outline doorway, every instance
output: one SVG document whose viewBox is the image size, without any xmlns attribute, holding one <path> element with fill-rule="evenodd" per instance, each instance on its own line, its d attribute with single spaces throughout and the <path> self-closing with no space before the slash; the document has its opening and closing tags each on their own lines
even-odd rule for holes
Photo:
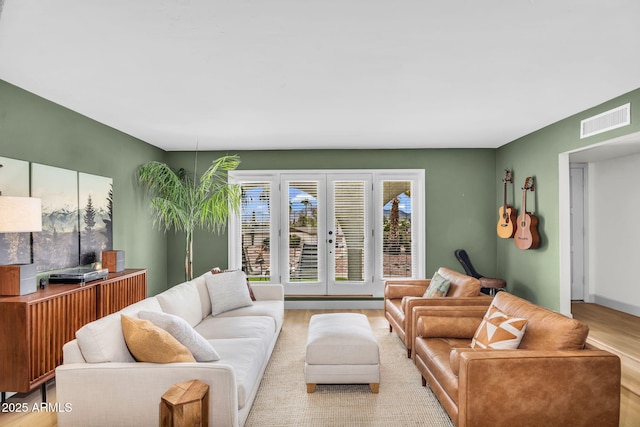
<svg viewBox="0 0 640 427">
<path fill-rule="evenodd" d="M 362 295 L 373 293 L 372 255 L 374 250 L 372 221 L 370 217 L 372 194 L 372 174 L 352 173 L 320 173 L 316 174 L 282 174 L 280 184 L 283 194 L 281 212 L 289 212 L 282 216 L 280 244 L 281 270 L 284 274 L 282 282 L 287 294 L 316 295 L 343 295 L 347 294 Z"/>
</svg>

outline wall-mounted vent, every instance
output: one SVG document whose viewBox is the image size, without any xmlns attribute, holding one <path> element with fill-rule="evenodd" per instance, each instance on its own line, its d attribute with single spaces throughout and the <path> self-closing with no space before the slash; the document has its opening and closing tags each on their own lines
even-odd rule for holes
<svg viewBox="0 0 640 427">
<path fill-rule="evenodd" d="M 584 138 L 604 132 L 631 124 L 630 111 L 630 103 L 629 103 L 613 109 L 581 121 L 580 133 L 580 137 Z"/>
</svg>

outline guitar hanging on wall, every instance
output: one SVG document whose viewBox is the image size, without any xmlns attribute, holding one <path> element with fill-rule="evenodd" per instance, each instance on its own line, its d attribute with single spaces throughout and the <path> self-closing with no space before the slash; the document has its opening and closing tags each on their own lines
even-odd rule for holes
<svg viewBox="0 0 640 427">
<path fill-rule="evenodd" d="M 503 189 L 503 204 L 499 209 L 499 220 L 497 226 L 497 233 L 500 238 L 508 239 L 514 236 L 516 229 L 516 209 L 507 204 L 507 183 L 513 183 L 513 178 L 510 170 L 506 170 L 505 176 L 502 180 L 504 186 Z"/>
<path fill-rule="evenodd" d="M 522 212 L 517 219 L 517 229 L 514 240 L 517 247 L 524 250 L 537 248 L 540 243 L 540 237 L 537 230 L 538 218 L 534 215 L 527 212 L 526 207 L 526 194 L 528 190 L 534 191 L 533 177 L 527 177 L 523 188 L 522 203 Z"/>
</svg>

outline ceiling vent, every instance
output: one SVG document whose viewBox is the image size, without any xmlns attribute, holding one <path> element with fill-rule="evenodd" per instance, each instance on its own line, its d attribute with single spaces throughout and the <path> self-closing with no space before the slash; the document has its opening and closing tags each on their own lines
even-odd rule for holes
<svg viewBox="0 0 640 427">
<path fill-rule="evenodd" d="M 581 121 L 580 130 L 580 139 L 584 138 L 604 132 L 631 124 L 630 111 L 630 103 L 621 106 Z"/>
</svg>

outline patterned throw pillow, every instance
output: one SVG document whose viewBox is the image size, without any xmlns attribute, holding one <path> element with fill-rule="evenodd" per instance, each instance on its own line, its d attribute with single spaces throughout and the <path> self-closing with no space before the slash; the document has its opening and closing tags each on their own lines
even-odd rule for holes
<svg viewBox="0 0 640 427">
<path fill-rule="evenodd" d="M 195 362 L 196 360 L 187 348 L 166 331 L 156 326 L 150 321 L 127 316 L 121 314 L 121 321 L 123 334 L 128 348 L 135 359 L 139 362 L 165 363 L 180 362 Z"/>
<path fill-rule="evenodd" d="M 472 340 L 471 348 L 494 349 L 517 349 L 525 332 L 527 321 L 526 319 L 513 317 L 506 314 L 494 306 L 490 306 L 475 334 Z"/>
<path fill-rule="evenodd" d="M 450 286 L 450 282 L 443 277 L 436 271 L 430 282 L 429 286 L 425 292 L 423 296 L 427 298 L 440 297 L 445 297 L 448 291 Z"/>
</svg>

